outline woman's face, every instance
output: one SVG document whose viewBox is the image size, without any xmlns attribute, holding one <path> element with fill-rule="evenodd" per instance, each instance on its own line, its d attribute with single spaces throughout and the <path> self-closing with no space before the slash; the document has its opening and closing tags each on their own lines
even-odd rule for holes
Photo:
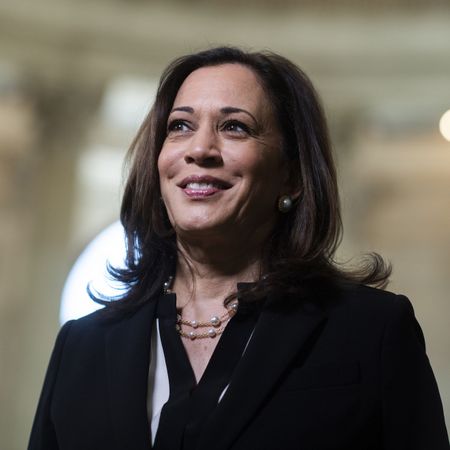
<svg viewBox="0 0 450 450">
<path fill-rule="evenodd" d="M 191 73 L 180 87 L 168 119 L 167 135 L 158 160 L 161 193 L 172 225 L 179 236 L 188 233 L 205 237 L 209 233 L 242 238 L 265 230 L 267 234 L 273 227 L 277 213 L 277 201 L 279 196 L 287 194 L 287 167 L 281 151 L 281 136 L 268 98 L 254 72 L 240 64 L 225 64 L 217 66 L 200 68 Z"/>
</svg>

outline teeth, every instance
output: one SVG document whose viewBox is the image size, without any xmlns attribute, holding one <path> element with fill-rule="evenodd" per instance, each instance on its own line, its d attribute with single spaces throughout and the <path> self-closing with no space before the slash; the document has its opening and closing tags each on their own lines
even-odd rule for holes
<svg viewBox="0 0 450 450">
<path fill-rule="evenodd" d="M 186 188 L 196 190 L 203 190 L 212 188 L 216 187 L 215 185 L 211 183 L 207 183 L 191 182 L 186 185 Z"/>
</svg>

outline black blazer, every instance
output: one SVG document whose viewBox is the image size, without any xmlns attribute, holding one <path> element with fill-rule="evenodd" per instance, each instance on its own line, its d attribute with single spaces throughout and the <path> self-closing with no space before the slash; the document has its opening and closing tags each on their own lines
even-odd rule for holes
<svg viewBox="0 0 450 450">
<path fill-rule="evenodd" d="M 320 303 L 315 299 L 280 308 L 272 301 L 268 301 L 261 314 L 249 344 L 233 375 L 228 390 L 207 422 L 198 442 L 198 450 L 339 450 L 449 450 L 449 445 L 437 386 L 425 352 L 422 333 L 414 317 L 411 305 L 405 297 L 361 286 L 350 286 L 335 291 L 327 301 Z M 155 311 L 154 302 L 149 302 L 132 315 L 107 322 L 98 311 L 81 319 L 69 322 L 61 329 L 51 358 L 30 439 L 29 450 L 147 450 L 151 448 L 150 429 L 146 408 L 151 329 Z"/>
</svg>

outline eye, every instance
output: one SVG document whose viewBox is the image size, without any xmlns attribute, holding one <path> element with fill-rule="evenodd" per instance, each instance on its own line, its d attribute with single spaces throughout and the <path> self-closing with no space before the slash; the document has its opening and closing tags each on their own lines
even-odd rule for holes
<svg viewBox="0 0 450 450">
<path fill-rule="evenodd" d="M 250 129 L 247 125 L 240 121 L 236 120 L 228 120 L 223 124 L 221 130 L 234 135 L 246 135 L 251 134 L 251 130 Z"/>
<path fill-rule="evenodd" d="M 182 133 L 188 132 L 191 131 L 191 128 L 187 122 L 183 120 L 179 119 L 176 119 L 169 122 L 167 128 L 167 134 Z"/>
</svg>

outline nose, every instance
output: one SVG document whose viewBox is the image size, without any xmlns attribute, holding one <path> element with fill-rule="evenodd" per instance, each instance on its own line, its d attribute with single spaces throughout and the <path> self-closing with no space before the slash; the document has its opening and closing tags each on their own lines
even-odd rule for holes
<svg viewBox="0 0 450 450">
<path fill-rule="evenodd" d="M 214 166 L 222 164 L 222 158 L 217 135 L 213 129 L 206 126 L 197 130 L 188 144 L 188 146 L 184 156 L 185 161 L 189 164 L 193 163 L 204 166 Z"/>
</svg>

